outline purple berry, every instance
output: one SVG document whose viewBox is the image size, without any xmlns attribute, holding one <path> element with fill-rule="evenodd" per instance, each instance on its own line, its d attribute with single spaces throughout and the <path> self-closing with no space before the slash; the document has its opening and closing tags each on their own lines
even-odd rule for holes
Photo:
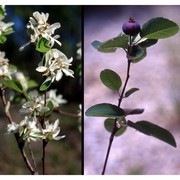
<svg viewBox="0 0 180 180">
<path fill-rule="evenodd" d="M 137 35 L 140 31 L 141 30 L 140 27 L 139 23 L 136 22 L 135 19 L 130 17 L 128 22 L 124 23 L 122 27 L 123 32 L 127 35 L 131 35 L 132 36 Z"/>
</svg>

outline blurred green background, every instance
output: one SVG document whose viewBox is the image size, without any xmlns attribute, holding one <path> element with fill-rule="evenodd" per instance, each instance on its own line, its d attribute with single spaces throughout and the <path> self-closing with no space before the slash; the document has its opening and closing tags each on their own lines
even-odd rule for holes
<svg viewBox="0 0 180 180">
<path fill-rule="evenodd" d="M 26 75 L 30 78 L 35 80 L 39 83 L 42 83 L 42 78 L 41 74 L 35 71 L 35 69 L 41 59 L 39 54 L 35 51 L 35 47 L 32 44 L 28 46 L 21 53 L 18 49 L 23 45 L 29 41 L 29 37 L 27 33 L 26 26 L 30 16 L 31 18 L 34 11 L 49 13 L 49 17 L 48 22 L 51 24 L 58 22 L 61 24 L 61 28 L 56 30 L 55 33 L 60 35 L 59 41 L 63 44 L 61 47 L 55 45 L 54 47 L 62 51 L 68 58 L 73 57 L 72 67 L 71 68 L 75 73 L 75 78 L 72 78 L 64 76 L 60 81 L 51 85 L 51 89 L 57 89 L 58 94 L 63 94 L 63 98 L 67 100 L 68 103 L 60 107 L 62 111 L 68 112 L 76 114 L 79 108 L 79 104 L 82 104 L 83 95 L 82 93 L 81 78 L 77 72 L 77 68 L 82 61 L 77 59 L 77 43 L 81 42 L 82 21 L 81 14 L 81 6 L 62 6 L 58 5 L 54 6 L 44 6 L 46 5 L 38 6 L 14 6 L 6 6 L 7 18 L 6 16 L 5 23 L 10 21 L 15 23 L 13 27 L 15 32 L 7 37 L 7 42 L 4 44 L 0 44 L 0 51 L 6 51 L 6 56 L 10 61 L 10 63 L 15 65 Z M 46 173 L 49 174 L 59 175 L 63 174 L 68 175 L 82 174 L 81 159 L 82 150 L 81 147 L 82 138 L 81 133 L 79 130 L 79 122 L 77 117 L 68 116 L 64 116 L 57 114 L 53 114 L 49 119 L 54 121 L 59 118 L 61 130 L 60 135 L 67 135 L 63 140 L 49 142 L 46 149 Z M 30 174 L 25 165 L 19 151 L 13 135 L 6 135 L 6 130 L 7 120 L 4 114 L 1 99 L 0 101 L 0 168 L 0 174 Z M 33 148 L 39 171 L 39 174 L 42 174 L 41 164 L 42 144 L 40 143 L 32 143 L 32 148 Z M 24 117 L 18 113 L 21 104 L 15 104 L 11 106 L 11 111 L 13 119 L 17 122 L 23 119 Z"/>
</svg>

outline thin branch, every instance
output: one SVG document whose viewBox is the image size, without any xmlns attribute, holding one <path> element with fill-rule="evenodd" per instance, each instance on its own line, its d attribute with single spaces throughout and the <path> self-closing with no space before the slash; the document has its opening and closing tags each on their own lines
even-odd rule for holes
<svg viewBox="0 0 180 180">
<path fill-rule="evenodd" d="M 64 115 L 77 118 L 79 117 L 78 114 L 66 112 L 63 111 L 58 109 L 54 109 L 53 111 L 62 115 Z"/>
<path fill-rule="evenodd" d="M 119 100 L 118 107 L 120 107 L 124 94 L 128 81 L 130 77 L 130 70 L 131 60 L 128 60 L 127 73 L 125 83 L 120 96 Z"/>
<path fill-rule="evenodd" d="M 18 145 L 18 147 L 20 151 L 24 161 L 27 167 L 31 173 L 31 174 L 35 174 L 35 173 L 30 162 L 27 157 L 22 145 L 19 143 L 18 138 L 15 134 L 14 134 L 16 141 Z M 4 107 L 6 107 L 7 103 L 5 96 L 5 92 L 4 88 L 0 88 L 0 94 Z M 9 123 L 12 124 L 13 122 L 13 120 L 10 112 L 8 108 L 6 111 L 5 109 L 5 114 L 8 119 Z"/>
<path fill-rule="evenodd" d="M 19 144 L 18 137 L 14 134 L 15 137 L 20 151 L 24 161 L 27 167 L 33 176 L 34 175 L 36 174 L 28 158 L 29 157 L 27 157 L 22 145 L 21 144 L 20 142 Z"/>
<path fill-rule="evenodd" d="M 116 122 L 117 121 L 114 121 L 114 125 L 111 135 L 109 139 L 109 143 L 107 153 L 105 158 L 104 167 L 103 165 L 102 175 L 106 174 L 105 173 L 107 163 L 109 155 L 113 140 L 114 140 L 114 136 L 117 131 L 118 130 L 122 127 L 118 128 L 117 129 Z"/>
<path fill-rule="evenodd" d="M 42 163 L 43 174 L 44 176 L 46 171 L 45 170 L 45 148 L 47 144 L 47 141 L 43 139 L 43 150 Z"/>
<path fill-rule="evenodd" d="M 34 171 L 37 176 L 38 173 L 37 167 L 35 159 L 31 146 L 30 142 L 28 142 L 28 146 L 31 156 L 34 166 Z"/>
<path fill-rule="evenodd" d="M 45 148 L 47 144 L 46 140 L 43 139 L 42 144 L 42 168 L 43 174 L 44 176 L 46 172 L 45 169 Z M 46 105 L 47 92 L 45 90 L 44 95 L 44 108 Z M 44 113 L 41 124 L 42 126 L 42 128 L 44 128 L 45 114 L 46 113 Z"/>
<path fill-rule="evenodd" d="M 128 59 L 127 71 L 125 83 L 122 90 L 119 100 L 118 107 L 120 107 L 124 94 L 128 81 L 130 77 L 130 70 L 131 60 Z M 129 45 L 127 54 L 130 54 L 132 50 L 132 39 L 131 38 L 133 37 L 129 36 Z"/>
<path fill-rule="evenodd" d="M 106 168 L 107 162 L 109 155 L 112 143 L 113 142 L 115 133 L 119 130 L 116 126 L 117 117 L 116 119 L 115 117 L 113 129 L 110 136 L 109 141 L 108 149 L 107 151 L 105 160 L 103 168 L 102 175 L 104 175 Z M 123 87 L 123 89 L 120 96 L 118 104 L 118 107 L 120 107 L 124 94 L 126 87 L 130 76 L 129 72 L 130 74 L 130 66 L 131 62 L 132 61 L 128 60 L 127 73 L 125 83 Z"/>
<path fill-rule="evenodd" d="M 7 102 L 5 96 L 5 89 L 4 88 L 0 88 L 0 94 L 2 101 L 3 105 L 4 105 L 5 108 L 7 104 Z M 6 117 L 7 117 L 10 124 L 12 124 L 13 121 L 9 110 L 7 110 L 5 111 Z"/>
<path fill-rule="evenodd" d="M 117 120 L 117 118 L 115 118 L 114 123 L 114 125 L 109 139 L 109 143 L 106 155 L 104 164 L 103 168 L 102 175 L 104 175 L 106 170 L 106 167 L 109 155 L 111 149 L 112 143 L 113 142 L 115 133 L 122 127 L 118 128 L 117 128 L 116 124 Z M 118 103 L 118 107 L 120 107 L 124 94 L 124 93 L 126 89 L 127 84 L 130 77 L 130 70 L 131 60 L 128 59 L 127 71 L 126 78 L 122 91 L 120 95 L 120 97 Z M 130 53 L 132 48 L 131 45 L 132 45 L 131 36 L 129 36 L 129 46 L 127 54 L 129 54 Z"/>
</svg>

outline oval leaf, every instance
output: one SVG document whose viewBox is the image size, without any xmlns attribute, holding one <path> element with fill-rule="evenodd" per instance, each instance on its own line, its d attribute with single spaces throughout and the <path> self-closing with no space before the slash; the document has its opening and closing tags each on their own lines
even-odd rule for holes
<svg viewBox="0 0 180 180">
<path fill-rule="evenodd" d="M 101 52 L 106 53 L 111 53 L 116 51 L 116 49 L 117 48 L 111 47 L 100 48 L 100 45 L 104 43 L 99 41 L 95 40 L 97 41 L 94 41 L 91 43 L 94 48 Z"/>
<path fill-rule="evenodd" d="M 146 48 L 143 48 L 143 53 L 140 57 L 133 60 L 132 59 L 132 63 L 137 63 L 144 59 L 146 57 L 147 51 L 146 53 Z"/>
<path fill-rule="evenodd" d="M 106 103 L 100 103 L 102 104 L 97 104 L 91 107 L 85 112 L 86 116 L 104 117 L 120 117 L 125 115 L 123 110 L 120 108 L 114 105 Z"/>
<path fill-rule="evenodd" d="M 172 134 L 167 130 L 157 125 L 147 121 L 142 120 L 144 121 L 139 121 L 135 123 L 134 122 L 135 126 L 132 128 L 134 128 L 147 135 L 155 137 L 175 147 L 176 147 L 176 143 L 174 138 Z M 129 121 L 128 124 L 129 125 Z M 132 127 L 131 125 L 133 124 L 130 125 Z"/>
<path fill-rule="evenodd" d="M 132 88 L 128 90 L 125 94 L 125 98 L 129 97 L 129 96 L 140 89 L 137 88 Z"/>
<path fill-rule="evenodd" d="M 140 35 L 141 37 L 151 39 L 161 39 L 170 37 L 175 35 L 179 30 L 179 29 L 178 25 L 174 22 L 169 20 L 162 17 L 156 17 L 158 18 L 154 18 L 146 22 L 142 27 L 142 29 Z"/>
<path fill-rule="evenodd" d="M 107 131 L 111 133 L 114 125 L 114 119 L 110 118 L 106 119 L 104 122 L 104 126 Z M 115 136 L 120 136 L 121 135 L 126 131 L 127 127 L 128 126 L 124 126 L 120 128 L 115 134 Z"/>
<path fill-rule="evenodd" d="M 124 112 L 126 116 L 128 115 L 141 114 L 144 112 L 144 109 L 136 108 L 138 109 L 123 109 Z"/>
<path fill-rule="evenodd" d="M 11 34 L 15 31 L 12 30 L 14 29 L 10 27 L 8 29 L 7 28 L 5 32 L 3 32 L 4 37 L 5 36 Z"/>
<path fill-rule="evenodd" d="M 146 39 L 146 40 L 138 44 L 140 47 L 145 48 L 149 47 L 156 44 L 158 41 L 158 39 Z"/>
<path fill-rule="evenodd" d="M 126 49 L 128 48 L 128 36 L 127 36 L 123 34 L 124 35 L 121 35 L 111 39 L 104 42 L 97 41 L 97 40 L 91 43 L 93 47 L 97 49 L 98 51 L 106 53 L 115 52 L 117 48 L 121 48 Z"/>
<path fill-rule="evenodd" d="M 3 85 L 18 92 L 22 93 L 23 92 L 23 88 L 21 84 L 16 80 L 7 79 L 9 80 L 4 80 L 3 83 Z"/>
<path fill-rule="evenodd" d="M 150 133 L 148 129 L 144 128 L 138 124 L 133 122 L 129 120 L 128 119 L 127 125 L 128 123 L 128 126 L 133 128 L 144 134 L 149 135 L 150 135 Z"/>
<path fill-rule="evenodd" d="M 140 46 L 136 45 L 137 46 L 132 46 L 132 48 L 130 54 L 127 55 L 127 58 L 130 60 L 134 61 L 138 59 L 139 60 L 142 56 L 144 59 L 144 51 Z"/>
<path fill-rule="evenodd" d="M 3 35 L 1 35 L 0 38 L 0 43 L 2 44 L 6 42 L 7 38 Z"/>
<path fill-rule="evenodd" d="M 54 108 L 54 105 L 52 101 L 48 101 L 47 106 L 49 109 L 49 111 L 45 112 L 45 116 L 50 116 L 51 115 Z"/>
<path fill-rule="evenodd" d="M 6 15 L 5 11 L 1 5 L 0 7 L 0 16 L 5 16 Z"/>
<path fill-rule="evenodd" d="M 101 71 L 100 76 L 100 78 L 103 84 L 107 87 L 112 90 L 117 90 L 117 92 L 120 88 L 122 83 L 120 76 L 115 72 L 109 69 L 104 69 L 106 70 Z"/>
<path fill-rule="evenodd" d="M 36 50 L 40 52 L 48 52 L 46 51 L 50 50 L 51 47 L 48 45 L 48 40 L 42 37 L 43 38 L 40 38 L 36 45 Z"/>
<path fill-rule="evenodd" d="M 29 80 L 28 83 L 28 88 L 31 89 L 37 87 L 39 85 L 35 82 L 37 81 L 31 80 Z"/>
<path fill-rule="evenodd" d="M 51 80 L 46 80 L 41 84 L 40 89 L 40 91 L 44 91 L 48 89 L 49 88 L 51 84 Z"/>
<path fill-rule="evenodd" d="M 111 39 L 101 44 L 98 48 L 98 50 L 102 51 L 107 49 L 110 48 L 120 48 L 127 49 L 128 47 L 128 36 L 127 36 L 123 34 L 124 35 L 121 35 L 117 37 Z"/>
</svg>

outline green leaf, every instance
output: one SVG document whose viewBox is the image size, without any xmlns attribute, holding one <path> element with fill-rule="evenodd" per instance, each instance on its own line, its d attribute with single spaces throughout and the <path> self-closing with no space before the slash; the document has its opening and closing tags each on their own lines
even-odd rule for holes
<svg viewBox="0 0 180 180">
<path fill-rule="evenodd" d="M 94 48 L 101 52 L 106 53 L 111 53 L 116 51 L 116 48 L 112 47 L 100 48 L 100 44 L 101 45 L 104 43 L 99 41 L 95 40 L 97 41 L 94 41 L 91 43 Z"/>
<path fill-rule="evenodd" d="M 98 51 L 106 53 L 113 52 L 115 52 L 117 48 L 120 48 L 127 49 L 128 45 L 128 36 L 127 36 L 123 34 L 124 35 L 121 35 L 119 36 L 106 41 L 105 42 L 95 41 L 91 43 L 93 47 L 97 49 Z"/>
<path fill-rule="evenodd" d="M 140 46 L 136 45 L 137 46 L 132 46 L 132 48 L 130 52 L 127 56 L 128 59 L 134 61 L 142 57 L 143 55 L 144 57 L 144 51 Z"/>
<path fill-rule="evenodd" d="M 5 12 L 3 8 L 0 6 L 0 16 L 5 16 Z"/>
<path fill-rule="evenodd" d="M 146 40 L 138 44 L 141 48 L 146 48 L 151 46 L 157 43 L 158 41 L 158 39 L 146 39 Z"/>
<path fill-rule="evenodd" d="M 139 121 L 135 123 L 134 123 L 130 121 L 128 121 L 128 125 L 131 127 L 132 127 L 141 132 L 147 135 L 152 136 L 171 145 L 175 147 L 176 147 L 176 143 L 174 138 L 172 134 L 167 130 L 157 125 L 147 121 L 142 120 L 144 121 Z"/>
<path fill-rule="evenodd" d="M 137 63 L 144 59 L 145 58 L 147 53 L 146 52 L 146 48 L 142 48 L 143 50 L 143 54 L 139 57 L 132 60 L 132 63 Z"/>
<path fill-rule="evenodd" d="M 117 37 L 111 39 L 101 44 L 98 48 L 98 50 L 103 50 L 107 48 L 120 48 L 127 49 L 128 47 L 128 36 L 127 36 L 123 34 L 124 35 L 121 35 Z"/>
<path fill-rule="evenodd" d="M 40 91 L 44 91 L 48 89 L 49 88 L 51 84 L 51 80 L 46 80 L 41 84 L 40 89 Z"/>
<path fill-rule="evenodd" d="M 40 38 L 36 45 L 36 50 L 40 52 L 48 52 L 46 51 L 50 50 L 51 46 L 47 44 L 50 42 L 46 39 L 42 37 L 43 38 Z"/>
<path fill-rule="evenodd" d="M 54 108 L 53 102 L 52 101 L 48 101 L 47 106 L 49 109 L 50 110 L 46 112 L 45 115 L 46 116 L 50 116 Z"/>
<path fill-rule="evenodd" d="M 28 83 L 28 88 L 30 89 L 35 88 L 39 85 L 35 82 L 37 81 L 31 80 L 29 80 Z"/>
<path fill-rule="evenodd" d="M 102 104 L 97 104 L 87 109 L 86 113 L 85 111 L 86 116 L 104 117 L 120 117 L 125 115 L 123 110 L 120 108 L 114 105 L 106 103 L 100 103 Z"/>
<path fill-rule="evenodd" d="M 111 118 L 107 118 L 104 122 L 104 126 L 107 131 L 111 133 L 114 125 L 114 122 L 115 120 Z M 121 135 L 126 131 L 127 127 L 128 126 L 124 126 L 120 128 L 115 134 L 115 136 L 120 136 Z"/>
<path fill-rule="evenodd" d="M 122 82 L 120 76 L 115 72 L 109 69 L 104 69 L 106 70 L 101 71 L 100 76 L 100 78 L 103 84 L 107 87 L 112 90 L 117 90 L 117 92 L 120 88 L 122 84 Z"/>
<path fill-rule="evenodd" d="M 96 49 L 104 42 L 101 42 L 96 40 L 92 42 L 91 45 Z"/>
<path fill-rule="evenodd" d="M 6 42 L 7 38 L 5 36 L 1 35 L 0 38 L 0 43 L 2 44 Z"/>
<path fill-rule="evenodd" d="M 142 133 L 147 134 L 145 135 L 150 135 L 149 130 L 144 128 L 138 124 L 133 122 L 129 120 L 127 122 L 128 126 L 133 128 L 137 130 Z"/>
<path fill-rule="evenodd" d="M 125 98 L 129 97 L 129 96 L 140 89 L 137 88 L 132 88 L 128 90 L 125 94 Z"/>
<path fill-rule="evenodd" d="M 7 29 L 6 30 L 4 33 L 3 31 L 3 35 L 8 35 L 13 33 L 14 31 L 12 27 L 10 27 Z"/>
<path fill-rule="evenodd" d="M 4 86 L 14 90 L 21 93 L 23 92 L 23 88 L 21 84 L 16 80 L 6 79 L 8 80 L 4 80 L 3 83 Z"/>
<path fill-rule="evenodd" d="M 159 17 L 151 19 L 145 23 L 142 27 L 142 29 L 140 35 L 141 37 L 151 39 L 161 39 L 170 37 L 175 35 L 179 30 L 179 29 L 178 25 L 174 22 L 168 19 L 166 19 L 162 17 Z"/>
<path fill-rule="evenodd" d="M 23 91 L 23 93 L 22 93 L 24 97 L 28 102 L 30 98 L 29 97 L 27 93 L 28 92 Z"/>
<path fill-rule="evenodd" d="M 15 93 L 13 97 L 12 95 L 9 100 L 10 100 L 11 103 L 16 104 L 21 104 L 23 99 L 21 96 L 20 97 L 18 93 Z M 24 95 L 24 92 L 23 93 Z"/>
<path fill-rule="evenodd" d="M 17 67 L 15 65 L 9 64 L 8 67 L 10 71 L 17 71 Z"/>
<path fill-rule="evenodd" d="M 124 112 L 126 116 L 128 115 L 141 114 L 144 112 L 144 109 L 137 108 L 135 109 L 123 109 Z"/>
</svg>

